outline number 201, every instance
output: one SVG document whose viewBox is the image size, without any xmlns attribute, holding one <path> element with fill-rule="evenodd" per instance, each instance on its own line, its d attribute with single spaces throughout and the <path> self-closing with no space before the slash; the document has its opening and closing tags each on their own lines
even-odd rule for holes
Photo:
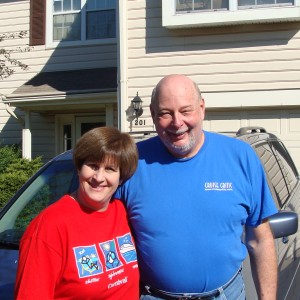
<svg viewBox="0 0 300 300">
<path fill-rule="evenodd" d="M 138 125 L 145 125 L 145 120 L 135 120 L 135 123 L 133 124 Z"/>
</svg>

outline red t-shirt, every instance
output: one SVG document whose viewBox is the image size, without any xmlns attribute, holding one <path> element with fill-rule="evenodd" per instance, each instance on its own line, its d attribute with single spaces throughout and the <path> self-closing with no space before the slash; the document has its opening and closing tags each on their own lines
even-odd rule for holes
<svg viewBox="0 0 300 300">
<path fill-rule="evenodd" d="M 15 292 L 15 299 L 45 300 L 50 299 L 139 299 L 139 275 L 136 252 L 133 239 L 129 229 L 126 212 L 122 203 L 118 200 L 111 201 L 108 208 L 105 212 L 96 212 L 85 210 L 70 196 L 66 195 L 58 201 L 47 208 L 32 221 L 23 236 L 20 246 L 20 252 Z"/>
</svg>

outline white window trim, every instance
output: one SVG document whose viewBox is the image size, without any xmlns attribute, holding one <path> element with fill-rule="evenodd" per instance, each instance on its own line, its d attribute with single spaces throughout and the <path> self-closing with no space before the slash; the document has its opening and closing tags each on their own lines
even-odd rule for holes
<svg viewBox="0 0 300 300">
<path fill-rule="evenodd" d="M 195 12 L 187 13 L 186 12 L 180 13 L 176 13 L 175 0 L 162 0 L 162 23 L 164 27 L 171 28 L 198 27 L 205 27 L 226 25 L 241 24 L 265 23 L 274 22 L 279 22 L 300 21 L 300 0 L 295 0 L 295 5 L 291 6 L 285 6 L 263 7 L 247 9 L 238 9 L 237 4 L 237 0 L 229 0 L 229 11 L 227 10 Z"/>
<path fill-rule="evenodd" d="M 53 0 L 47 0 L 46 3 L 46 48 L 49 48 L 66 47 L 91 45 L 112 44 L 116 44 L 117 42 L 117 37 L 113 38 L 101 39 L 83 40 L 77 41 L 53 41 Z M 86 20 L 82 19 L 81 26 L 83 27 L 83 23 Z M 116 13 L 116 29 L 117 27 L 117 15 Z M 82 31 L 85 36 L 85 31 L 82 27 Z M 85 14 L 83 14 L 83 18 L 84 18 L 85 18 Z"/>
</svg>

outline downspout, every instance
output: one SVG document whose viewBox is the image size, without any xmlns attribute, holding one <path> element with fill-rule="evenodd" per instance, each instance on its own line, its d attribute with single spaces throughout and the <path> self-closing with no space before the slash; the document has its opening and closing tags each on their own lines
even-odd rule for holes
<svg viewBox="0 0 300 300">
<path fill-rule="evenodd" d="M 127 57 L 128 50 L 127 39 L 128 32 L 127 23 L 127 1 L 119 0 L 118 3 L 118 24 L 117 28 L 118 58 L 118 94 L 118 127 L 121 131 L 128 132 L 128 125 L 126 119 L 126 114 L 128 94 L 128 69 L 127 62 L 128 64 Z"/>
<path fill-rule="evenodd" d="M 23 118 L 15 114 L 12 110 L 10 106 L 10 104 L 4 102 L 3 100 L 5 100 L 5 96 L 2 95 L 1 98 L 2 98 L 2 102 L 5 104 L 5 108 L 8 113 L 21 124 L 23 130 L 25 126 L 25 122 Z"/>
</svg>

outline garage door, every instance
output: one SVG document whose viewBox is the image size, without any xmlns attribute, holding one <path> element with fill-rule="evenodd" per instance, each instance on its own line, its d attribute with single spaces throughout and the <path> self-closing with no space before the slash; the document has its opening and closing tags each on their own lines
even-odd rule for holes
<svg viewBox="0 0 300 300">
<path fill-rule="evenodd" d="M 300 172 L 300 109 L 272 110 L 245 110 L 243 111 L 239 110 L 235 111 L 211 111 L 207 108 L 204 124 L 204 129 L 210 131 L 220 132 L 232 134 L 237 131 L 240 127 L 251 126 L 258 126 L 263 127 L 268 131 L 278 136 L 283 141 L 294 161 L 299 172 Z"/>
</svg>

